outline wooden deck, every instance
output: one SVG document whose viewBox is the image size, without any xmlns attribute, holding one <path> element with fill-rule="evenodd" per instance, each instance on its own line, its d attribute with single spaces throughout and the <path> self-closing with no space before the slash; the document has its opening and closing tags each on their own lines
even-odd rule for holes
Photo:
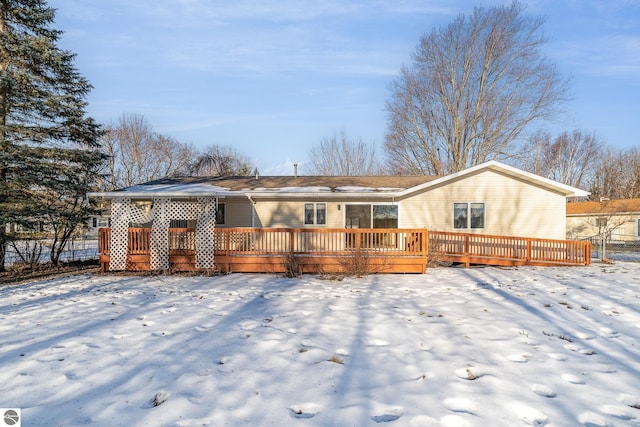
<svg viewBox="0 0 640 427">
<path fill-rule="evenodd" d="M 315 229 L 218 228 L 213 231 L 215 270 L 223 272 L 258 272 L 283 273 L 294 264 L 302 273 L 365 271 L 369 273 L 425 273 L 428 262 L 433 261 L 461 263 L 467 266 L 475 264 L 513 266 L 518 265 L 589 265 L 591 257 L 590 243 L 579 241 L 547 240 L 500 236 L 486 236 L 462 233 L 439 232 L 420 229 Z M 169 271 L 196 271 L 195 229 L 168 229 Z M 150 229 L 129 228 L 126 270 L 139 271 L 150 270 Z M 102 271 L 108 271 L 110 258 L 110 229 L 104 228 L 100 230 L 99 248 Z"/>
</svg>

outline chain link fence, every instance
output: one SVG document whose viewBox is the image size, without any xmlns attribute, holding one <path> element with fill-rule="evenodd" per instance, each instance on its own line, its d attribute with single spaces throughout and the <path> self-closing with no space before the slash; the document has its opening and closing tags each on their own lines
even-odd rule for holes
<svg viewBox="0 0 640 427">
<path fill-rule="evenodd" d="M 603 250 L 604 248 L 604 254 L 617 254 L 628 253 L 640 255 L 640 237 L 629 235 L 616 235 L 614 239 L 609 235 L 598 235 L 585 239 L 592 243 L 592 257 L 600 259 L 602 258 Z"/>
</svg>

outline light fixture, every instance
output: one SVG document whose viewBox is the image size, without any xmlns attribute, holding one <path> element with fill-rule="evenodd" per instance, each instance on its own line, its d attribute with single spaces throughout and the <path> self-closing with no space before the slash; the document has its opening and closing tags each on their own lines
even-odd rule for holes
<svg viewBox="0 0 640 427">
<path fill-rule="evenodd" d="M 151 200 L 135 200 L 134 202 L 133 200 L 133 205 L 137 208 L 144 211 L 147 215 L 150 213 L 153 207 L 153 201 Z"/>
</svg>

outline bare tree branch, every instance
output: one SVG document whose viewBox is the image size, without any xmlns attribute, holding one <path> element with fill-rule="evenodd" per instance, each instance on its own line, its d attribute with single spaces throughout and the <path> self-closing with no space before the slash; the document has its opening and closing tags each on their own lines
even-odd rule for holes
<svg viewBox="0 0 640 427">
<path fill-rule="evenodd" d="M 371 175 L 380 173 L 380 169 L 377 163 L 375 145 L 372 143 L 367 145 L 361 138 L 355 139 L 350 139 L 343 128 L 339 133 L 334 133 L 332 136 L 323 138 L 320 142 L 314 145 L 309 149 L 308 154 L 311 163 L 308 172 L 313 175 L 336 176 L 354 176 Z"/>
<path fill-rule="evenodd" d="M 509 5 L 489 8 L 477 7 L 470 16 L 461 15 L 446 27 L 435 30 L 423 36 L 412 58 L 412 65 L 404 67 L 391 86 L 391 97 L 386 105 L 389 121 L 385 144 L 389 167 L 396 173 L 441 175 L 458 171 L 488 160 L 506 157 L 511 146 L 531 123 L 538 120 L 551 118 L 557 105 L 566 98 L 568 83 L 560 77 L 555 66 L 542 55 L 540 50 L 545 41 L 542 32 L 543 20 L 523 15 L 523 6 L 516 2 Z"/>
<path fill-rule="evenodd" d="M 248 176 L 257 173 L 257 169 L 247 156 L 240 153 L 230 146 L 213 145 L 208 147 L 206 151 L 198 156 L 195 161 L 191 163 L 189 170 L 192 175 L 201 176 Z"/>
<path fill-rule="evenodd" d="M 104 189 L 111 190 L 130 186 L 177 174 L 184 174 L 188 172 L 189 165 L 197 155 L 197 151 L 193 146 L 181 143 L 171 137 L 155 133 L 145 117 L 138 114 L 122 114 L 117 121 L 106 128 L 106 132 L 101 141 L 103 150 L 109 157 L 109 161 L 105 171 L 102 185 Z"/>
</svg>

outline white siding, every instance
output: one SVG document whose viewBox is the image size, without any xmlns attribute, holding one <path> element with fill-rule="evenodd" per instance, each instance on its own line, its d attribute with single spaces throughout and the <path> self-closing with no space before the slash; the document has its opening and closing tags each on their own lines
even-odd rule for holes
<svg viewBox="0 0 640 427">
<path fill-rule="evenodd" d="M 422 227 L 439 231 L 456 231 L 483 234 L 504 235 L 556 239 L 565 239 L 566 215 L 566 199 L 563 195 L 518 179 L 492 171 L 485 170 L 473 175 L 467 176 L 455 181 L 449 181 L 445 185 L 433 188 L 402 200 L 400 204 L 400 228 Z M 485 203 L 485 229 L 453 229 L 453 206 L 454 202 Z"/>
<path fill-rule="evenodd" d="M 279 228 L 294 228 L 313 227 L 340 228 L 344 226 L 344 203 L 340 201 L 327 201 L 315 199 L 311 200 L 290 201 L 254 199 L 256 212 L 256 227 Z M 326 203 L 327 215 L 327 225 L 304 225 L 304 207 L 305 203 Z M 340 210 L 337 209 L 340 204 Z"/>
</svg>

